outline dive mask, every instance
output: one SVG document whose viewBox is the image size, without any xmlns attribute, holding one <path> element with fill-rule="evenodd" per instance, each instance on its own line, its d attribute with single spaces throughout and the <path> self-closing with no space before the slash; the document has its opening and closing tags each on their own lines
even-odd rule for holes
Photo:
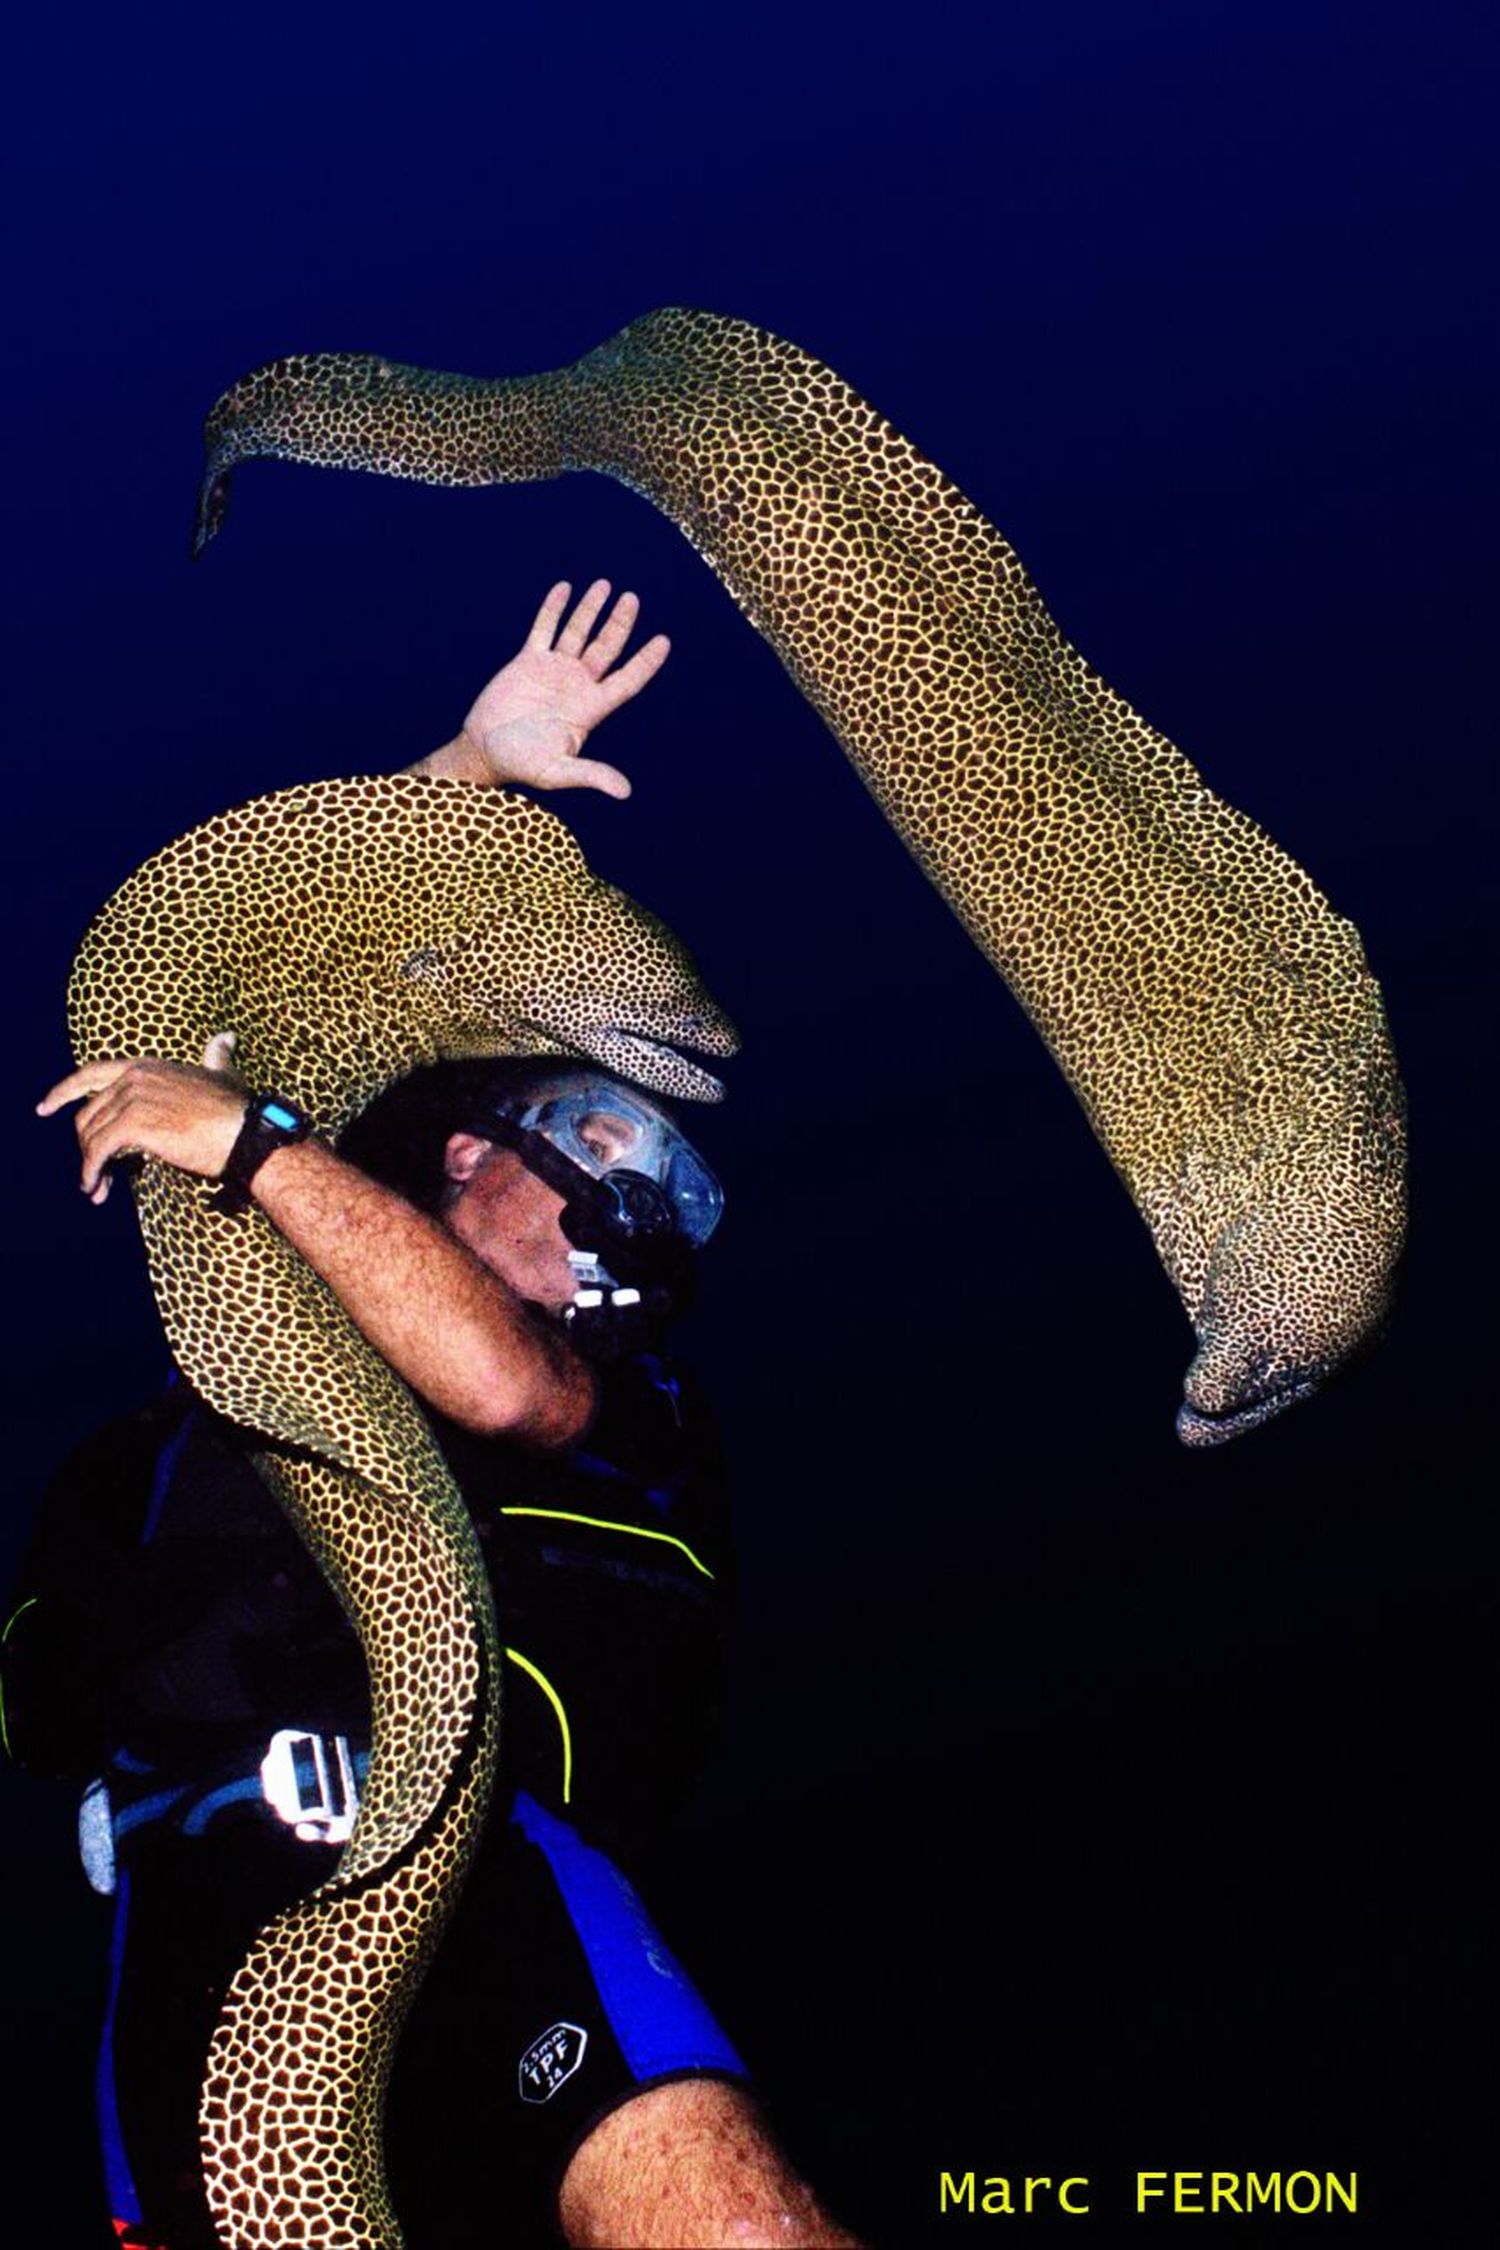
<svg viewBox="0 0 1500 2250">
<path fill-rule="evenodd" d="M 516 1149 L 529 1169 L 565 1198 L 559 1225 L 576 1250 L 595 1258 L 605 1284 L 670 1282 L 688 1254 L 708 1240 L 723 1210 L 723 1192 L 716 1178 L 670 1118 L 647 1099 L 606 1074 L 576 1068 L 542 1078 L 529 1077 L 514 1091 L 489 1096 L 471 1129 Z"/>
</svg>

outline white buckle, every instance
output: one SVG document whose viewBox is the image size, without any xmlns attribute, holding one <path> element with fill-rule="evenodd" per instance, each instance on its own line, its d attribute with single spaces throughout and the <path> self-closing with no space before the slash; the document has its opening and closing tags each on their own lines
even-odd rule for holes
<svg viewBox="0 0 1500 2250">
<path fill-rule="evenodd" d="M 342 1734 L 327 1738 L 307 1730 L 285 1728 L 274 1734 L 259 1768 L 263 1798 L 284 1822 L 292 1826 L 300 1841 L 330 1843 L 344 1843 L 351 1834 L 359 1808 L 357 1785 L 347 1739 Z"/>
<path fill-rule="evenodd" d="M 112 1810 L 107 1785 L 103 1778 L 95 1778 L 85 1789 L 79 1808 L 78 1835 L 81 1859 L 90 1886 L 98 1895 L 111 1896 L 116 1890 L 116 1867 Z"/>
</svg>

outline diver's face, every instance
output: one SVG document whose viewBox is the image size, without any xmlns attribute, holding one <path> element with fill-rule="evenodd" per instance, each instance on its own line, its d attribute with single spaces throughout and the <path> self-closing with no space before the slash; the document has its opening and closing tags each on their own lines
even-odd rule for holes
<svg viewBox="0 0 1500 2250">
<path fill-rule="evenodd" d="M 452 1134 L 445 1150 L 445 1168 L 451 1199 L 442 1215 L 442 1224 L 473 1251 L 483 1264 L 523 1298 L 558 1313 L 571 1303 L 578 1283 L 567 1257 L 571 1247 L 559 1225 L 565 1199 L 528 1170 L 517 1152 L 470 1134 Z"/>
<path fill-rule="evenodd" d="M 629 1118 L 601 1106 L 581 1119 L 576 1128 L 578 1138 L 603 1168 L 625 1163 L 633 1153 L 639 1137 L 638 1127 Z"/>
</svg>

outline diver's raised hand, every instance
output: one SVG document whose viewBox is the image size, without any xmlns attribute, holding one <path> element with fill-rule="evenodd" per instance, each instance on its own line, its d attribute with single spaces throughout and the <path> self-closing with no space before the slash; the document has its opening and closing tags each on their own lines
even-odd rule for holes
<svg viewBox="0 0 1500 2250">
<path fill-rule="evenodd" d="M 622 592 L 599 624 L 611 591 L 608 581 L 596 580 L 565 619 L 572 588 L 566 581 L 553 586 L 542 603 L 523 649 L 482 689 L 457 737 L 411 770 L 486 784 L 517 782 L 536 789 L 592 787 L 621 800 L 632 792 L 628 778 L 616 768 L 581 755 L 587 737 L 599 722 L 641 691 L 665 661 L 670 645 L 665 635 L 655 635 L 622 664 L 618 663 L 640 608 L 634 592 Z"/>
<path fill-rule="evenodd" d="M 49 1116 L 76 1100 L 82 1104 L 74 1119 L 82 1158 L 81 1189 L 97 1205 L 109 1196 L 112 1160 L 125 1155 L 149 1155 L 200 1176 L 217 1179 L 227 1162 L 244 1121 L 250 1089 L 233 1068 L 234 1033 L 214 1034 L 204 1049 L 201 1067 L 181 1066 L 152 1057 L 101 1060 L 78 1067 L 51 1088 L 36 1106 L 38 1115 Z"/>
</svg>

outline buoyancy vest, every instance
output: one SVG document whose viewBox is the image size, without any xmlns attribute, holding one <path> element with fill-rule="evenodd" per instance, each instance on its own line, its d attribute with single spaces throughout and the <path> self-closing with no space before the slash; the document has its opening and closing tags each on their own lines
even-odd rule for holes
<svg viewBox="0 0 1500 2250">
<path fill-rule="evenodd" d="M 93 1435 L 64 1462 L 44 1500 L 0 1639 L 6 1749 L 28 1769 L 89 1778 L 118 1756 L 176 1778 L 219 1772 L 285 1726 L 366 1737 L 369 1701 L 361 1652 L 338 1604 L 252 1465 L 248 1436 L 203 1407 L 178 1383 L 166 1399 Z M 718 1432 L 698 1390 L 682 1370 L 651 1354 L 603 1370 L 600 1408 L 582 1440 L 550 1454 L 473 1434 L 431 1416 L 489 1563 L 506 1657 L 506 1777 L 627 1849 L 679 1799 L 702 1755 L 716 1711 L 729 1573 L 727 1515 Z"/>
</svg>

